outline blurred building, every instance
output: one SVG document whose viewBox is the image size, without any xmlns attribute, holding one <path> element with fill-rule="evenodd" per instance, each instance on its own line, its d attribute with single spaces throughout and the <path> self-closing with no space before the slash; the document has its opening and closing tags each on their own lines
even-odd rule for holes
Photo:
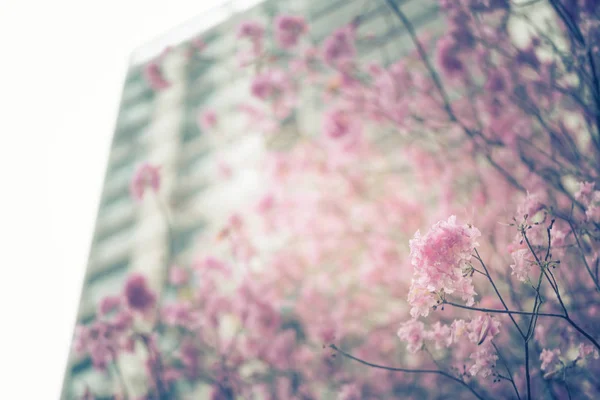
<svg viewBox="0 0 600 400">
<path fill-rule="evenodd" d="M 391 13 L 384 0 L 263 0 L 231 1 L 205 15 L 191 21 L 134 52 L 125 82 L 92 243 L 77 319 L 78 323 L 87 323 L 94 318 L 98 301 L 104 296 L 120 292 L 126 275 L 133 270 L 143 270 L 157 285 L 166 261 L 170 240 L 177 257 L 190 258 L 195 242 L 210 225 L 248 198 L 257 185 L 252 174 L 237 173 L 228 183 L 215 184 L 214 179 L 216 164 L 215 147 L 200 130 L 197 122 L 198 110 L 210 105 L 220 109 L 232 106 L 248 95 L 249 74 L 235 73 L 238 62 L 235 56 L 235 30 L 243 19 L 272 20 L 273 16 L 283 12 L 303 14 L 309 20 L 313 40 L 320 41 L 337 27 L 347 24 L 357 15 L 361 15 L 361 32 L 372 32 L 373 39 L 359 41 L 359 54 L 362 59 L 387 64 L 412 49 L 411 41 L 402 26 Z M 74 399 L 81 395 L 87 386 L 97 395 L 108 394 L 112 386 L 111 379 L 93 370 L 90 359 L 70 354 L 62 392 L 62 399 Z M 139 205 L 130 198 L 129 183 L 137 164 L 145 161 L 161 165 L 162 183 L 159 204 L 151 198 Z M 220 156 L 235 165 L 236 161 L 260 156 L 261 143 L 254 140 L 252 135 L 228 137 L 217 144 Z M 439 29 L 434 0 L 397 1 L 416 27 Z M 143 77 L 143 64 L 161 53 L 166 46 L 172 46 L 163 63 L 164 72 L 171 85 L 167 90 L 153 91 Z M 190 62 L 185 44 L 200 36 L 206 45 L 206 62 Z M 242 123 L 232 108 L 230 118 L 220 117 L 220 132 L 239 132 Z M 165 207 L 169 208 L 173 231 L 171 240 L 163 211 Z M 295 118 L 311 119 L 307 115 Z"/>
</svg>

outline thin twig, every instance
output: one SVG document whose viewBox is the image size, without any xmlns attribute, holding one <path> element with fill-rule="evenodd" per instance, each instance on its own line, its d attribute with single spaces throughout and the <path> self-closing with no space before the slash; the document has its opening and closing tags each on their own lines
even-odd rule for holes
<svg viewBox="0 0 600 400">
<path fill-rule="evenodd" d="M 375 364 L 358 358 L 340 349 L 336 346 L 333 343 L 328 346 L 335 351 L 341 354 L 345 357 L 353 360 L 370 367 L 391 371 L 401 372 L 408 373 L 412 373 L 435 374 L 443 376 L 461 385 L 467 389 L 478 399 L 483 400 L 484 398 L 469 385 L 462 380 L 450 374 L 440 370 L 418 369 L 411 369 L 405 368 L 391 367 Z"/>
</svg>

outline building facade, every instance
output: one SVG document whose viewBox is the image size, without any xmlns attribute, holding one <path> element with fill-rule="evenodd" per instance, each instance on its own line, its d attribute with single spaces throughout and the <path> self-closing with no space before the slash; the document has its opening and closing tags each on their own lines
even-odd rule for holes
<svg viewBox="0 0 600 400">
<path fill-rule="evenodd" d="M 372 39 L 359 41 L 358 49 L 361 60 L 387 64 L 410 51 L 412 44 L 402 25 L 392 17 L 385 0 L 268 0 L 260 1 L 232 1 L 135 51 L 126 77 L 100 204 L 77 318 L 78 324 L 85 324 L 94 318 L 97 304 L 104 296 L 120 293 L 127 274 L 133 271 L 143 271 L 154 285 L 158 285 L 169 253 L 182 260 L 193 258 L 197 241 L 214 225 L 240 204 L 253 196 L 258 184 L 252 171 L 237 174 L 225 182 L 216 179 L 218 162 L 223 159 L 235 168 L 236 162 L 260 157 L 262 146 L 256 134 L 235 135 L 244 126 L 233 106 L 249 94 L 250 74 L 237 73 L 235 30 L 243 19 L 263 20 L 266 24 L 278 13 L 296 13 L 304 15 L 310 23 L 312 39 L 319 42 L 336 28 L 347 24 L 357 16 L 361 15 L 361 29 L 372 34 Z M 78 399 L 87 387 L 98 396 L 108 395 L 113 384 L 109 379 L 92 368 L 91 360 L 71 352 L 62 392 L 62 399 Z M 145 160 L 161 166 L 162 186 L 158 197 L 136 204 L 130 196 L 129 183 L 137 165 Z M 406 0 L 398 2 L 415 26 L 439 30 L 434 0 Z M 153 91 L 144 78 L 143 65 L 168 46 L 172 49 L 164 56 L 163 71 L 171 86 L 165 90 Z M 220 118 L 219 127 L 220 138 L 216 141 L 201 131 L 198 122 L 198 112 L 209 105 L 220 110 L 229 110 L 229 116 Z M 200 37 L 206 46 L 201 54 L 207 59 L 200 62 L 189 57 L 190 41 Z M 303 123 L 314 123 L 308 109 L 305 115 L 296 116 Z"/>
</svg>

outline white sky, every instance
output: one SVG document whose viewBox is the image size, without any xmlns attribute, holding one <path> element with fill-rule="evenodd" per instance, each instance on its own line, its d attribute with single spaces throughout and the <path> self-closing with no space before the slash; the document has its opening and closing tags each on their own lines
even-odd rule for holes
<svg viewBox="0 0 600 400">
<path fill-rule="evenodd" d="M 0 334 L 0 357 L 1 397 L 9 399 L 43 399 L 58 398 L 90 244 L 107 157 L 129 55 L 135 48 L 223 1 L 219 0 L 108 0 L 100 1 L 78 0 L 0 0 Z"/>
</svg>

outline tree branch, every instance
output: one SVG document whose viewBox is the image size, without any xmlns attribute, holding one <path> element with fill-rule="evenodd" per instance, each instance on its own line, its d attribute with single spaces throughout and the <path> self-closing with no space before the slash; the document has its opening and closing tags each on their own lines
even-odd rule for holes
<svg viewBox="0 0 600 400">
<path fill-rule="evenodd" d="M 483 400 L 484 398 L 470 386 L 462 380 L 450 374 L 440 370 L 418 369 L 411 369 L 405 368 L 391 367 L 375 364 L 358 358 L 340 349 L 336 346 L 333 343 L 328 346 L 335 351 L 341 354 L 345 357 L 358 362 L 369 367 L 391 371 L 409 373 L 437 374 L 445 377 L 461 385 L 467 389 L 478 399 Z"/>
</svg>

